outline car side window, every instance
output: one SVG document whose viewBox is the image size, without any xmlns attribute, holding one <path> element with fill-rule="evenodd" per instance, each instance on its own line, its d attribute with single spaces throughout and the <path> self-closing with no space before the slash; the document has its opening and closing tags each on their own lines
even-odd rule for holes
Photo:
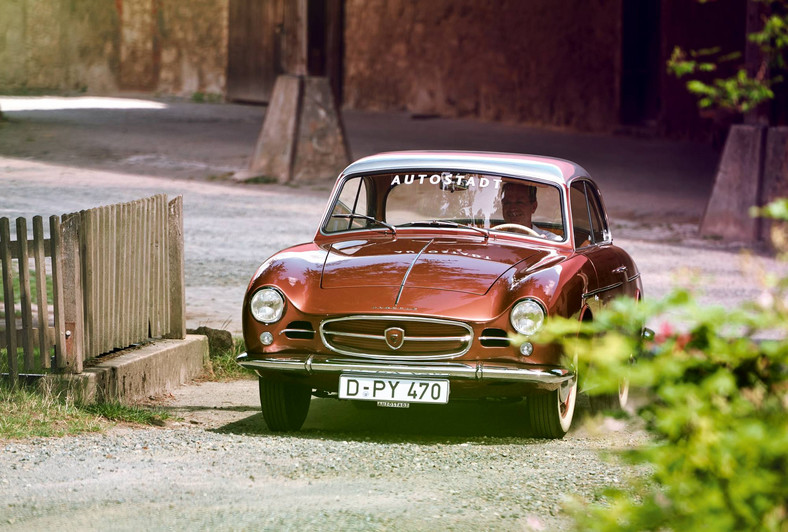
<svg viewBox="0 0 788 532">
<path fill-rule="evenodd" d="M 591 223 L 594 243 L 602 243 L 610 240 L 610 235 L 606 221 L 603 212 L 600 199 L 597 192 L 592 185 L 586 184 L 586 191 L 591 219 Z"/>
<path fill-rule="evenodd" d="M 585 183 L 581 181 L 573 184 L 570 189 L 570 202 L 572 218 L 572 225 L 574 233 L 575 243 L 575 248 L 580 248 L 585 247 L 591 244 L 591 221 L 585 191 Z"/>
<path fill-rule="evenodd" d="M 345 182 L 337 200 L 332 209 L 331 216 L 325 226 L 325 232 L 330 233 L 356 229 L 366 228 L 369 224 L 368 220 L 362 217 L 355 218 L 349 215 L 356 214 L 363 216 L 368 216 L 368 199 L 367 186 L 364 179 L 359 177 L 359 178 L 350 179 Z"/>
</svg>

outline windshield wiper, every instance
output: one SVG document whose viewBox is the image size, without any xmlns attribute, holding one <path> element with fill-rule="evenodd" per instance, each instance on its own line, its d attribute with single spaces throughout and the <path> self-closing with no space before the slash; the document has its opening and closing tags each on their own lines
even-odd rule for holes
<svg viewBox="0 0 788 532">
<path fill-rule="evenodd" d="M 331 217 L 341 218 L 345 219 L 349 219 L 360 218 L 385 227 L 390 230 L 392 234 L 396 235 L 396 228 L 392 225 L 386 222 L 377 219 L 371 216 L 360 214 L 332 214 Z"/>
<path fill-rule="evenodd" d="M 447 220 L 442 220 L 435 219 L 431 220 L 426 220 L 411 222 L 404 225 L 411 226 L 424 226 L 447 227 L 469 229 L 480 233 L 484 236 L 484 240 L 487 241 L 489 237 L 489 232 L 485 229 L 470 225 Z"/>
</svg>

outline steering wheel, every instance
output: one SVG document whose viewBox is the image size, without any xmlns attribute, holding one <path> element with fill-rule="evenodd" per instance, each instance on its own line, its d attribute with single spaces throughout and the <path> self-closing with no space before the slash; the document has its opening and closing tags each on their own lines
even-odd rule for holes
<svg viewBox="0 0 788 532">
<path fill-rule="evenodd" d="M 521 232 L 529 234 L 533 236 L 540 237 L 542 236 L 531 228 L 520 224 L 512 223 L 504 223 L 498 225 L 491 228 L 493 230 L 511 230 L 517 232 Z"/>
</svg>

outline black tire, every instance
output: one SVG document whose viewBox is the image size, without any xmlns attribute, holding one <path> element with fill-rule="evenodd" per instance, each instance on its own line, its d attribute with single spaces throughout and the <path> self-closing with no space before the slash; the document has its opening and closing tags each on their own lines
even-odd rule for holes
<svg viewBox="0 0 788 532">
<path fill-rule="evenodd" d="M 308 412 L 311 400 L 311 388 L 295 384 L 278 382 L 259 378 L 259 390 L 262 414 L 269 429 L 274 432 L 287 431 L 298 431 L 302 427 Z"/>
<path fill-rule="evenodd" d="M 528 397 L 527 402 L 532 434 L 536 437 L 554 439 L 563 438 L 570 428 L 574 414 L 577 394 L 577 380 L 575 379 L 560 388 L 543 394 Z"/>
</svg>

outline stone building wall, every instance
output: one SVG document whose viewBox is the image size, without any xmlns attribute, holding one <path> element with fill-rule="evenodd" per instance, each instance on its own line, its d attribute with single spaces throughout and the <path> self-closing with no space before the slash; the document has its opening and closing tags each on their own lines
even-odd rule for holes
<svg viewBox="0 0 788 532">
<path fill-rule="evenodd" d="M 84 90 L 89 89 L 99 92 L 108 92 L 116 89 L 117 53 L 118 45 L 117 34 L 112 30 L 117 27 L 118 19 L 114 4 L 101 0 L 68 1 L 64 0 L 3 0 L 0 4 L 0 66 L 0 89 L 10 91 L 43 90 Z"/>
<path fill-rule="evenodd" d="M 184 95 L 199 93 L 223 95 L 225 91 L 228 41 L 228 0 L 191 0 L 187 2 L 162 2 L 159 28 L 161 41 L 161 64 L 157 90 L 166 93 Z"/>
<path fill-rule="evenodd" d="M 569 127 L 584 130 L 609 130 L 618 123 L 618 104 L 620 32 L 620 0 L 567 0 L 557 3 L 552 0 L 504 0 L 483 3 L 472 0 L 346 0 L 344 100 L 346 107 L 379 110 L 402 109 L 417 113 L 523 122 L 539 125 Z"/>
<path fill-rule="evenodd" d="M 103 94 L 126 90 L 140 90 L 188 96 L 198 92 L 222 94 L 226 83 L 228 0 L 194 0 L 174 2 L 163 0 L 1 0 L 0 5 L 0 81 L 0 92 L 73 91 Z"/>
</svg>

